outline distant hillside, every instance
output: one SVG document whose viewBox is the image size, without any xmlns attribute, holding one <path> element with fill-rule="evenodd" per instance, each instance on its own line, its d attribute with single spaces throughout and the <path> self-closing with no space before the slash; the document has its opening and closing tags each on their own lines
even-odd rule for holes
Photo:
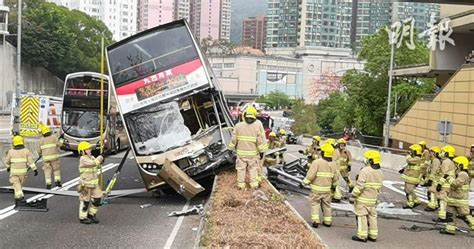
<svg viewBox="0 0 474 249">
<path fill-rule="evenodd" d="M 260 15 L 266 15 L 267 5 L 267 0 L 232 0 L 231 5 L 232 10 L 231 11 L 231 41 L 236 44 L 240 44 L 241 40 L 241 34 L 242 24 L 243 18 L 248 17 Z"/>
</svg>

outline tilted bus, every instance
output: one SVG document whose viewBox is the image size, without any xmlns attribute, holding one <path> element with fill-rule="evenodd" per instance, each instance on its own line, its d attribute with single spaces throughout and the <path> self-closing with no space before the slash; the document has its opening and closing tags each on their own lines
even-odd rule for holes
<svg viewBox="0 0 474 249">
<path fill-rule="evenodd" d="M 139 171 L 148 190 L 152 190 L 168 184 L 185 197 L 190 198 L 204 189 L 196 180 L 210 175 L 231 165 L 233 158 L 226 146 L 230 140 L 233 126 L 226 102 L 206 59 L 199 49 L 186 21 L 179 20 L 144 31 L 107 47 L 108 68 L 111 76 L 112 88 L 117 97 L 119 110 L 122 115 Z"/>
</svg>

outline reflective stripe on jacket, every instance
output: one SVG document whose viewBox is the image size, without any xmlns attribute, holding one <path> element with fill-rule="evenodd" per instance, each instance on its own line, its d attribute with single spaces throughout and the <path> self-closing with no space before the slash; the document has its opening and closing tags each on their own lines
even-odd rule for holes
<svg viewBox="0 0 474 249">
<path fill-rule="evenodd" d="M 38 143 L 38 145 L 37 150 L 39 155 L 43 157 L 43 161 L 53 161 L 58 159 L 59 157 L 59 149 L 61 145 L 57 136 L 55 135 L 50 135 L 46 137 L 41 137 Z"/>
<path fill-rule="evenodd" d="M 413 157 L 411 156 L 407 156 L 407 164 L 401 177 L 403 181 L 411 184 L 415 184 L 416 185 L 420 183 L 421 177 L 421 168 L 420 166 L 421 162 L 421 158 L 418 156 Z"/>
<path fill-rule="evenodd" d="M 260 121 L 256 120 L 256 121 L 250 124 L 243 122 L 238 123 L 234 128 L 233 135 L 231 141 L 228 146 L 230 150 L 236 150 L 238 157 L 256 157 L 259 153 L 263 152 L 268 149 L 268 145 L 266 141 L 265 133 L 262 125 Z"/>
<path fill-rule="evenodd" d="M 336 186 L 338 180 L 337 167 L 334 162 L 329 162 L 321 158 L 315 160 L 311 163 L 310 167 L 303 181 L 306 184 L 310 184 L 311 188 L 313 192 L 317 192 L 326 193 L 331 191 L 331 187 Z"/>
<path fill-rule="evenodd" d="M 355 198 L 357 202 L 365 205 L 374 206 L 376 203 L 378 195 L 381 192 L 383 179 L 383 175 L 381 169 L 375 169 L 369 166 L 362 168 L 357 179 L 356 185 L 353 189 L 352 194 Z"/>
<path fill-rule="evenodd" d="M 35 165 L 32 157 L 32 153 L 27 149 L 25 148 L 21 148 L 23 149 L 11 149 L 9 150 L 5 159 L 6 166 L 10 169 L 10 175 L 16 175 L 21 176 L 26 175 L 29 167 L 32 170 L 36 170 L 36 166 Z"/>
<path fill-rule="evenodd" d="M 93 188 L 97 186 L 98 185 L 98 181 L 97 166 L 101 164 L 102 161 L 103 163 L 103 157 L 101 156 L 95 158 L 92 156 L 83 155 L 80 159 L 79 169 L 80 175 L 80 183 L 86 187 L 89 188 Z"/>
<path fill-rule="evenodd" d="M 453 177 L 448 177 L 447 181 L 450 185 L 450 189 L 447 201 L 449 206 L 465 207 L 469 207 L 469 199 L 470 177 L 467 172 L 461 170 L 458 174 Z"/>
</svg>

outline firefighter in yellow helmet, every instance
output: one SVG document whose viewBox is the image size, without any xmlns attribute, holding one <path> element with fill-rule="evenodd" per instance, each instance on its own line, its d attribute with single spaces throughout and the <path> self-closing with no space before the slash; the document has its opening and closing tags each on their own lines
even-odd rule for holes
<svg viewBox="0 0 474 249">
<path fill-rule="evenodd" d="M 399 171 L 402 175 L 401 177 L 405 184 L 404 188 L 406 195 L 407 200 L 406 205 L 403 206 L 404 209 L 410 209 L 415 207 L 421 204 L 421 200 L 416 196 L 415 191 L 416 185 L 420 184 L 421 178 L 421 157 L 422 149 L 419 144 L 414 144 L 409 147 L 410 151 L 410 155 L 408 155 L 406 160 L 407 162 L 406 166 Z"/>
<path fill-rule="evenodd" d="M 328 139 L 327 139 L 325 143 L 329 144 L 334 147 L 335 147 L 336 143 L 335 139 L 331 138 L 330 138 Z"/>
<path fill-rule="evenodd" d="M 13 148 L 8 151 L 5 160 L 6 168 L 10 175 L 9 182 L 11 183 L 14 190 L 15 208 L 22 205 L 26 205 L 26 200 L 24 200 L 24 194 L 22 190 L 26 180 L 28 170 L 30 169 L 34 171 L 34 176 L 38 176 L 38 172 L 32 157 L 32 153 L 25 147 L 23 137 L 19 136 L 14 136 L 12 142 Z"/>
<path fill-rule="evenodd" d="M 321 207 L 323 214 L 323 225 L 329 227 L 332 225 L 331 205 L 331 191 L 336 187 L 338 179 L 337 169 L 335 164 L 332 160 L 334 149 L 331 145 L 327 144 L 321 145 L 321 157 L 313 161 L 301 185 L 310 185 L 311 189 L 310 201 L 311 209 L 311 218 L 313 227 L 317 228 L 320 223 L 320 213 Z"/>
<path fill-rule="evenodd" d="M 287 135 L 286 130 L 282 129 L 281 128 L 278 132 L 278 136 L 280 141 L 280 147 L 282 147 L 286 146 L 286 138 L 287 140 L 286 133 Z"/>
<path fill-rule="evenodd" d="M 441 169 L 441 165 L 440 156 L 441 150 L 438 146 L 434 146 L 430 148 L 431 159 L 430 162 L 431 162 L 427 172 L 428 176 L 428 180 L 427 183 L 429 187 L 428 190 L 429 203 L 425 209 L 425 211 L 431 212 L 436 210 L 438 207 L 438 200 L 436 197 L 437 193 L 436 188 L 440 179 L 443 175 Z"/>
<path fill-rule="evenodd" d="M 463 156 L 460 156 L 453 159 L 453 161 L 457 168 L 456 173 L 454 176 L 445 175 L 441 180 L 446 183 L 450 185 L 450 191 L 448 195 L 447 202 L 448 208 L 451 214 L 457 213 L 457 217 L 463 220 L 469 227 L 474 232 L 474 218 L 470 215 L 469 202 L 469 198 L 470 178 L 468 173 L 469 167 L 469 161 L 467 157 Z M 445 229 L 440 231 L 440 233 L 445 234 L 454 235 L 457 227 L 454 218 L 449 218 L 448 222 Z"/>
<path fill-rule="evenodd" d="M 92 146 L 89 142 L 81 141 L 78 146 L 78 152 L 81 154 L 79 167 L 80 181 L 78 188 L 80 205 L 79 206 L 79 215 L 80 223 L 85 224 L 99 223 L 99 221 L 96 217 L 101 201 L 102 191 L 99 185 L 98 170 L 98 166 L 103 163 L 104 157 L 101 155 L 96 158 L 92 155 Z"/>
<path fill-rule="evenodd" d="M 354 207 L 357 218 L 357 234 L 351 238 L 356 241 L 365 242 L 368 240 L 375 242 L 378 236 L 377 216 L 376 207 L 377 198 L 382 188 L 383 176 L 380 164 L 381 160 L 381 156 L 379 152 L 374 150 L 369 150 L 364 153 L 365 163 L 366 167 L 362 168 L 357 178 L 356 185 L 352 191 L 352 195 L 355 199 Z"/>
<path fill-rule="evenodd" d="M 310 145 L 304 150 L 305 151 L 301 150 L 298 152 L 305 155 L 308 157 L 308 165 L 312 163 L 312 161 L 319 158 L 320 156 L 320 150 L 321 152 L 320 145 L 321 140 L 320 136 L 313 136 L 311 145 Z"/>
<path fill-rule="evenodd" d="M 56 135 L 52 134 L 51 128 L 40 123 L 40 129 L 42 136 L 39 140 L 37 147 L 37 151 L 39 155 L 43 158 L 43 169 L 45 176 L 46 188 L 51 190 L 52 182 L 52 173 L 54 176 L 54 181 L 56 186 L 61 187 L 61 175 L 60 170 L 59 149 L 63 142 L 63 140 L 58 138 Z"/>
<path fill-rule="evenodd" d="M 263 127 L 261 123 L 256 121 L 257 110 L 253 107 L 248 107 L 245 112 L 245 122 L 239 122 L 234 128 L 233 135 L 231 141 L 228 145 L 229 149 L 236 151 L 237 155 L 236 167 L 237 173 L 237 181 L 239 189 L 246 189 L 246 184 L 245 179 L 247 170 L 249 172 L 250 180 L 250 187 L 256 189 L 259 185 L 257 175 L 261 166 L 259 160 L 263 159 L 264 153 L 268 148 Z"/>
<path fill-rule="evenodd" d="M 451 187 L 449 183 L 443 182 L 441 178 L 436 188 L 437 192 L 436 198 L 437 197 L 439 201 L 438 217 L 433 221 L 440 222 L 448 222 L 447 215 L 447 201 L 449 192 Z M 449 146 L 442 147 L 440 156 L 441 158 L 441 174 L 444 176 L 449 176 L 454 177 L 455 175 L 456 167 L 453 161 L 456 152 L 453 146 Z"/>
<path fill-rule="evenodd" d="M 273 132 L 270 132 L 269 137 L 269 148 L 272 149 L 280 148 L 280 142 L 275 132 L 271 131 Z"/>
<path fill-rule="evenodd" d="M 420 141 L 418 144 L 422 147 L 421 160 L 422 158 L 420 166 L 421 168 L 421 180 L 422 186 L 427 186 L 428 180 L 427 170 L 430 165 L 430 152 L 428 148 L 427 149 L 427 145 L 426 141 Z"/>
<path fill-rule="evenodd" d="M 337 143 L 338 143 L 338 148 L 335 152 L 335 161 L 339 168 L 340 175 L 341 175 L 346 183 L 346 185 L 348 189 L 351 193 L 354 186 L 350 178 L 349 171 L 350 173 L 351 169 L 352 156 L 349 150 L 346 149 L 347 144 L 346 140 L 342 138 L 340 138 Z"/>
<path fill-rule="evenodd" d="M 469 174 L 472 182 L 472 179 L 474 179 L 474 144 L 472 144 L 470 148 L 469 157 L 468 155 L 469 163 Z"/>
</svg>

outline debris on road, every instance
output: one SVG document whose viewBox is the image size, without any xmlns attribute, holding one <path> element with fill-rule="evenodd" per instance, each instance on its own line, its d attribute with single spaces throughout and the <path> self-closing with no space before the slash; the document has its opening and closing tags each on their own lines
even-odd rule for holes
<svg viewBox="0 0 474 249">
<path fill-rule="evenodd" d="M 200 214 L 203 210 L 204 208 L 202 204 L 198 204 L 200 205 L 196 205 L 189 209 L 182 211 L 174 211 L 168 214 L 168 217 L 175 216 L 184 216 L 194 214 Z"/>
<path fill-rule="evenodd" d="M 142 208 L 147 208 L 152 206 L 152 204 L 144 204 L 139 207 L 141 208 L 144 209 Z"/>
<path fill-rule="evenodd" d="M 282 196 L 271 186 L 267 180 L 262 181 L 260 189 L 256 191 L 248 189 L 243 191 L 238 189 L 236 183 L 236 176 L 235 172 L 224 172 L 218 176 L 204 220 L 204 227 L 202 235 L 200 239 L 200 246 L 212 248 L 221 247 L 239 248 L 260 247 L 289 248 L 324 248 L 325 246 L 319 239 L 315 233 L 286 205 Z"/>
<path fill-rule="evenodd" d="M 415 212 L 411 209 L 409 209 L 395 208 L 395 205 L 393 203 L 381 202 L 383 203 L 379 203 L 376 208 L 377 210 L 377 212 L 385 214 L 394 215 L 420 215 L 420 213 Z"/>
</svg>

